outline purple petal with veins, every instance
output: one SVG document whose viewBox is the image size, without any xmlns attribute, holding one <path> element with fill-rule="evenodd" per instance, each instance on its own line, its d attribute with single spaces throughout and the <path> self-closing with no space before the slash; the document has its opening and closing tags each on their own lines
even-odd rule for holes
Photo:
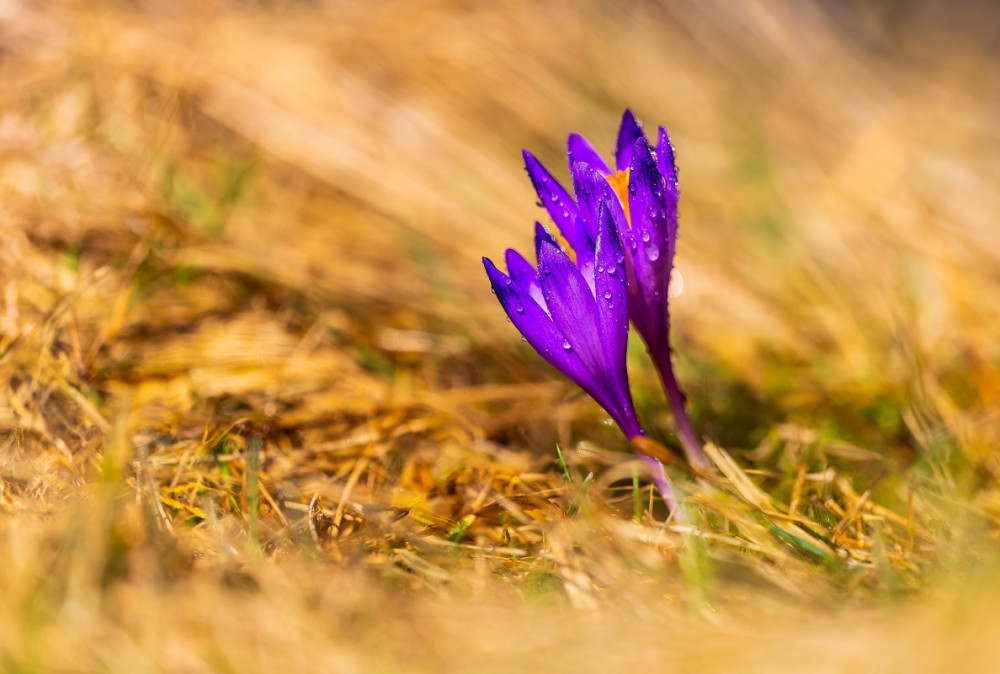
<svg viewBox="0 0 1000 674">
<path fill-rule="evenodd" d="M 626 109 L 623 115 L 616 143 L 616 165 L 618 171 L 623 171 L 630 167 L 632 152 L 636 142 L 639 138 L 645 138 L 645 134 L 631 111 L 632 110 Z"/>
<path fill-rule="evenodd" d="M 571 171 L 574 164 L 582 162 L 591 166 L 606 176 L 611 174 L 612 172 L 604 160 L 588 141 L 580 134 L 573 133 L 569 135 L 567 140 L 568 164 Z"/>
<path fill-rule="evenodd" d="M 540 201 L 567 242 L 575 249 L 579 243 L 579 214 L 576 204 L 570 195 L 562 186 L 531 153 L 526 150 L 522 152 L 526 170 Z"/>
</svg>

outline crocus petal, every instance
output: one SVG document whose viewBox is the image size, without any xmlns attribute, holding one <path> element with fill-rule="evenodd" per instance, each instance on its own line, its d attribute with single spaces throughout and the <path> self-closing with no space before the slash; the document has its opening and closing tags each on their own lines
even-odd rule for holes
<svg viewBox="0 0 1000 674">
<path fill-rule="evenodd" d="M 572 170 L 573 186 L 579 209 L 587 235 L 596 244 L 599 207 L 603 203 L 613 210 L 616 217 L 620 213 L 624 221 L 624 211 L 616 193 L 607 180 L 599 171 L 584 163 L 573 164 Z"/>
<path fill-rule="evenodd" d="M 597 373 L 607 369 L 602 341 L 598 332 L 599 318 L 595 298 L 589 286 L 577 267 L 562 250 L 545 240 L 540 240 L 538 244 L 538 260 L 542 290 L 554 324 L 567 339 L 561 346 L 565 351 L 576 353 L 589 371 Z"/>
<path fill-rule="evenodd" d="M 610 387 L 614 394 L 617 407 L 613 414 L 627 436 L 632 437 L 643 433 L 632 403 L 625 364 L 628 336 L 628 306 L 625 277 L 624 256 L 611 210 L 602 205 L 599 213 L 598 236 L 595 260 L 596 268 L 596 298 L 599 316 L 599 331 L 606 358 L 611 365 L 608 372 Z"/>
<path fill-rule="evenodd" d="M 529 151 L 523 150 L 523 156 L 526 170 L 539 199 L 562 234 L 569 244 L 575 249 L 579 242 L 579 227 L 577 223 L 579 214 L 576 204 L 565 189 L 561 185 Z"/>
<path fill-rule="evenodd" d="M 667 131 L 663 126 L 659 126 L 657 146 L 656 152 L 658 169 L 665 179 L 668 194 L 668 198 L 672 198 L 675 204 L 679 197 L 678 174 L 675 159 L 675 152 Z"/>
<path fill-rule="evenodd" d="M 597 266 L 596 283 L 596 299 L 598 307 L 600 331 L 611 360 L 624 359 L 627 342 L 628 322 L 624 256 L 611 211 L 602 204 L 599 217 L 598 241 L 595 260 Z"/>
<path fill-rule="evenodd" d="M 584 365 L 577 354 L 562 348 L 566 338 L 542 308 L 529 295 L 526 289 L 498 269 L 490 259 L 483 257 L 483 263 L 494 291 L 497 297 L 511 321 L 529 344 L 549 363 L 592 395 L 591 391 L 598 389 L 595 378 Z"/>
<path fill-rule="evenodd" d="M 635 142 L 629 174 L 629 208 L 632 232 L 638 246 L 635 257 L 645 259 L 651 266 L 659 269 L 665 267 L 668 274 L 672 263 L 674 239 L 676 235 L 676 202 L 669 200 L 664 180 L 657 167 L 654 157 L 646 139 L 642 136 Z"/>
<path fill-rule="evenodd" d="M 548 310 L 543 298 L 537 271 L 519 252 L 513 249 L 507 249 L 505 256 L 507 267 L 512 281 L 527 292 L 532 299 L 548 314 Z"/>
<path fill-rule="evenodd" d="M 539 259 L 540 246 L 544 242 L 548 243 L 558 248 L 558 244 L 545 227 L 536 221 L 535 226 L 535 249 L 536 259 Z"/>
<path fill-rule="evenodd" d="M 668 304 L 668 290 L 673 254 L 673 239 L 676 229 L 676 218 L 673 210 L 668 213 L 665 186 L 645 139 L 638 139 L 633 152 L 629 181 L 629 197 L 632 230 L 628 248 L 629 298 L 629 314 L 636 328 L 647 344 L 666 344 L 669 327 Z"/>
<path fill-rule="evenodd" d="M 635 146 L 636 141 L 640 138 L 645 138 L 645 134 L 632 112 L 627 108 L 623 115 L 616 144 L 616 163 L 618 171 L 622 171 L 630 167 L 632 151 Z"/>
<path fill-rule="evenodd" d="M 569 135 L 567 142 L 568 158 L 569 167 L 572 172 L 573 165 L 579 162 L 582 162 L 591 166 L 605 176 L 610 175 L 611 171 L 607 164 L 601 156 L 585 138 L 579 134 L 574 133 Z"/>
</svg>

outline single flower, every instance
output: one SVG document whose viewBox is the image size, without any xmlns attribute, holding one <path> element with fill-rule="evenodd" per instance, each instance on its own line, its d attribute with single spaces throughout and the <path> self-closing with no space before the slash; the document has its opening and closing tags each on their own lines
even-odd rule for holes
<svg viewBox="0 0 1000 674">
<path fill-rule="evenodd" d="M 630 391 L 626 366 L 626 350 L 629 325 L 627 304 L 625 256 L 619 240 L 613 210 L 601 207 L 594 221 L 595 228 L 588 266 L 584 268 L 564 251 L 542 225 L 536 223 L 535 245 L 538 268 L 533 267 L 518 251 L 507 249 L 505 256 L 508 273 L 502 272 L 488 257 L 482 259 L 495 294 L 512 322 L 531 346 L 549 363 L 577 384 L 604 408 L 630 440 L 644 436 L 635 411 Z M 654 479 L 665 500 L 672 504 L 672 490 L 658 461 L 640 453 L 653 470 Z"/>
<path fill-rule="evenodd" d="M 673 265 L 678 227 L 677 208 L 679 193 L 673 148 L 666 130 L 660 126 L 655 152 L 631 111 L 626 110 L 618 134 L 614 172 L 587 140 L 578 134 L 570 134 L 567 144 L 569 164 L 575 196 L 571 196 L 531 153 L 524 151 L 525 166 L 539 198 L 563 236 L 576 253 L 581 272 L 588 279 L 593 277 L 598 215 L 602 208 L 610 212 L 622 245 L 627 278 L 628 315 L 642 338 L 659 373 L 673 411 L 677 435 L 690 463 L 701 468 L 708 464 L 686 411 L 684 398 L 673 371 L 669 338 L 669 302 L 671 281 L 678 278 Z"/>
<path fill-rule="evenodd" d="M 541 225 L 536 223 L 535 244 L 538 270 L 514 249 L 508 249 L 505 254 L 508 275 L 499 270 L 489 258 L 482 259 L 494 291 L 508 316 L 530 345 L 548 362 L 576 383 L 606 410 L 629 438 L 643 434 L 634 409 L 629 388 L 625 361 L 628 325 L 624 255 L 608 210 L 599 218 L 594 257 L 601 272 L 587 276 Z"/>
</svg>

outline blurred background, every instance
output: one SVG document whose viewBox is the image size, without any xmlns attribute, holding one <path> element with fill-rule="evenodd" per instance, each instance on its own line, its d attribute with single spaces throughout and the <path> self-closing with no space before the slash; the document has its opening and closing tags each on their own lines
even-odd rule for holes
<svg viewBox="0 0 1000 674">
<path fill-rule="evenodd" d="M 278 2 L 3 2 L 0 6 L 0 361 L 0 422 L 5 438 L 0 504 L 6 512 L 54 512 L 111 472 L 152 503 L 166 530 L 191 520 L 190 545 L 206 557 L 221 559 L 209 504 L 244 527 L 249 469 L 190 458 L 243 452 L 255 438 L 268 450 L 295 450 L 264 468 L 275 531 L 292 528 L 317 494 L 341 523 L 346 503 L 425 509 L 428 521 L 450 526 L 495 489 L 546 489 L 555 485 L 554 442 L 582 462 L 581 442 L 625 450 L 598 410 L 523 345 L 491 294 L 479 261 L 513 247 L 530 251 L 533 220 L 545 218 L 521 166 L 520 149 L 531 149 L 566 185 L 565 137 L 577 131 L 610 156 L 622 111 L 628 106 L 651 131 L 664 124 L 676 145 L 682 192 L 677 263 L 686 289 L 671 305 L 679 373 L 698 431 L 779 482 L 796 471 L 846 465 L 859 493 L 878 479 L 885 504 L 991 523 L 976 532 L 995 539 L 1000 343 L 1000 131 L 1000 10 L 991 2 L 924 0 L 780 2 Z M 630 357 L 636 400 L 657 439 L 674 442 L 655 376 L 638 347 Z M 156 538 L 136 523 L 113 527 L 126 549 Z"/>
<path fill-rule="evenodd" d="M 636 3 L 614 8 L 602 3 L 480 6 L 457 3 L 200 3 L 4 4 L 3 200 L 6 223 L 42 252 L 58 251 L 79 257 L 79 280 L 144 240 L 169 269 L 247 274 L 314 297 L 372 331 L 420 329 L 437 338 L 466 337 L 477 345 L 517 341 L 489 296 L 478 258 L 530 246 L 531 222 L 543 217 L 520 167 L 519 150 L 528 147 L 565 179 L 564 136 L 577 130 L 609 154 L 622 110 L 628 105 L 651 128 L 663 123 L 675 138 L 682 175 L 680 266 L 688 289 L 675 304 L 675 324 L 694 405 L 711 408 L 721 386 L 799 396 L 798 412 L 870 401 L 874 415 L 892 427 L 890 407 L 902 408 L 921 377 L 951 381 L 945 393 L 966 397 L 993 396 L 997 238 L 993 235 L 997 204 L 995 18 L 990 3 L 888 2 L 861 3 Z M 160 297 L 150 318 L 167 316 L 180 296 Z M 769 374 L 760 360 L 779 354 L 785 366 Z M 720 419 L 710 429 L 723 441 L 729 438 Z"/>
</svg>

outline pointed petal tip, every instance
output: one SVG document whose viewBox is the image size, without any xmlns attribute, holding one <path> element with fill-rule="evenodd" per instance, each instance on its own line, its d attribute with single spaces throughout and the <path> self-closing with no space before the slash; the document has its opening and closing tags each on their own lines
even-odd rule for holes
<svg viewBox="0 0 1000 674">
<path fill-rule="evenodd" d="M 485 270 L 492 284 L 495 286 L 505 278 L 507 277 L 507 274 L 500 270 L 490 258 L 484 256 L 482 260 Z"/>
<path fill-rule="evenodd" d="M 622 252 L 622 234 L 619 230 L 620 226 L 616 223 L 615 212 L 603 201 L 599 207 L 597 239 L 597 247 L 604 251 L 610 246 L 613 253 L 613 257 L 616 258 L 620 256 Z"/>
<path fill-rule="evenodd" d="M 645 138 L 645 134 L 640 124 L 630 109 L 626 109 L 623 115 L 616 144 L 616 162 L 617 170 L 622 171 L 629 167 L 631 158 L 631 153 L 634 147 L 637 138 Z"/>
<path fill-rule="evenodd" d="M 632 146 L 629 167 L 630 171 L 629 178 L 630 183 L 635 180 L 643 179 L 645 172 L 652 170 L 653 171 L 659 173 L 652 148 L 648 140 L 644 135 L 640 135 L 634 142 Z"/>
<path fill-rule="evenodd" d="M 611 171 L 607 164 L 601 156 L 585 137 L 578 133 L 571 133 L 567 139 L 567 150 L 568 164 L 571 172 L 574 164 L 582 162 L 591 166 L 600 172 L 604 175 L 609 175 Z"/>
<path fill-rule="evenodd" d="M 658 134 L 657 147 L 657 163 L 660 170 L 669 183 L 676 183 L 678 174 L 676 163 L 675 150 L 671 139 L 666 128 L 660 125 Z"/>
<path fill-rule="evenodd" d="M 658 127 L 657 149 L 661 151 L 665 148 L 671 160 L 673 163 L 674 155 L 674 149 L 672 141 L 666 128 L 662 125 Z"/>
<path fill-rule="evenodd" d="M 537 189 L 542 181 L 542 178 L 552 179 L 551 175 L 540 160 L 530 151 L 526 149 L 522 151 L 522 156 L 525 168 L 533 184 Z"/>
<path fill-rule="evenodd" d="M 633 145 L 633 150 L 640 147 L 644 148 L 648 151 L 650 156 L 652 156 L 652 147 L 647 137 L 643 134 L 638 137 L 635 141 Z"/>
<path fill-rule="evenodd" d="M 533 265 L 525 259 L 523 255 L 517 250 L 509 247 L 505 252 L 505 260 L 509 274 L 514 278 L 528 274 L 534 273 L 535 270 Z"/>
<path fill-rule="evenodd" d="M 545 172 L 544 166 L 541 163 L 530 151 L 524 149 L 522 152 L 522 156 L 524 167 L 537 191 L 537 182 L 539 172 Z"/>
<path fill-rule="evenodd" d="M 547 227 L 536 221 L 535 224 L 535 236 L 536 240 L 544 240 L 554 245 L 555 245 L 555 242 Z"/>
</svg>

